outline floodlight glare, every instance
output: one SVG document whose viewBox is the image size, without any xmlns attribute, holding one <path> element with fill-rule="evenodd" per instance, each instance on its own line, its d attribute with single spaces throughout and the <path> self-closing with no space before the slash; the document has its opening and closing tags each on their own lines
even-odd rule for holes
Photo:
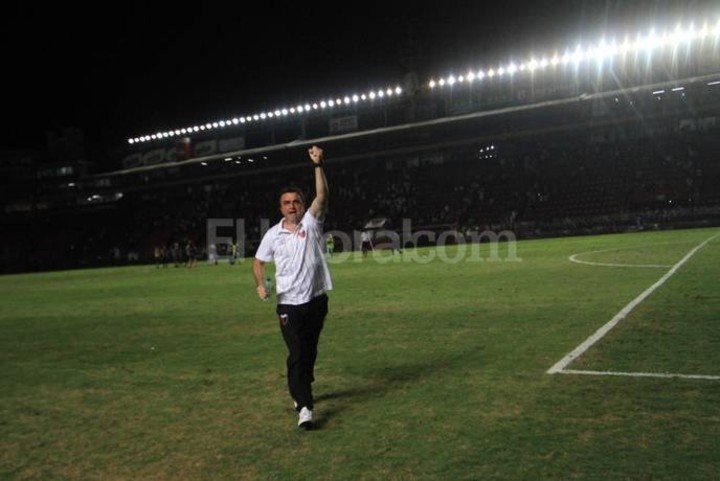
<svg viewBox="0 0 720 481">
<path fill-rule="evenodd" d="M 428 84 L 431 89 L 434 89 L 436 85 L 436 82 L 435 81 L 431 79 Z"/>
</svg>

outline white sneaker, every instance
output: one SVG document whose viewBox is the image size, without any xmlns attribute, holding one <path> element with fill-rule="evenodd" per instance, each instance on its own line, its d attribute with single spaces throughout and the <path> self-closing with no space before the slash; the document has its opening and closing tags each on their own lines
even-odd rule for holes
<svg viewBox="0 0 720 481">
<path fill-rule="evenodd" d="M 313 422 L 312 411 L 307 408 L 308 407 L 303 407 L 300 411 L 299 415 L 298 426 L 307 430 L 314 428 L 313 427 Z"/>
</svg>

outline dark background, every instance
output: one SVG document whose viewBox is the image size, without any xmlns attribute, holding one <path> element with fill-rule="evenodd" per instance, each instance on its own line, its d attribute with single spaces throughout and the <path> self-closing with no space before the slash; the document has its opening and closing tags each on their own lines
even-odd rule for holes
<svg viewBox="0 0 720 481">
<path fill-rule="evenodd" d="M 0 150 L 44 145 L 46 131 L 71 126 L 83 129 L 88 147 L 121 144 L 128 137 L 315 99 L 400 84 L 406 72 L 413 67 L 423 84 L 428 77 L 509 60 L 511 55 L 525 57 L 533 52 L 546 53 L 582 42 L 596 40 L 602 35 L 621 37 L 653 26 L 673 28 L 678 21 L 707 19 L 714 24 L 720 12 L 717 2 L 693 1 L 544 0 L 487 2 L 475 1 L 363 3 L 345 2 L 316 6 L 304 2 L 212 3 L 185 7 L 131 3 L 108 3 L 88 6 L 27 4 L 6 6 L 2 21 L 2 47 L 5 121 L 0 138 Z"/>
</svg>

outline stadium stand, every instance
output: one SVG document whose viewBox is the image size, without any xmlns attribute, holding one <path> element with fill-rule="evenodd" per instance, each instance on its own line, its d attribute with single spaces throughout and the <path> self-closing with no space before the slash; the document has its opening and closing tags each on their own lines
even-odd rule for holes
<svg viewBox="0 0 720 481">
<path fill-rule="evenodd" d="M 6 155 L 0 160 L 4 176 L 0 269 L 5 272 L 153 262 L 153 248 L 191 241 L 203 248 L 208 218 L 245 219 L 245 255 L 251 255 L 261 236 L 261 218 L 278 219 L 276 194 L 283 185 L 294 184 L 311 191 L 312 183 L 304 152 L 309 145 L 318 142 L 327 150 L 327 173 L 333 191 L 326 229 L 347 232 L 360 230 L 371 217 L 388 217 L 391 228 L 399 229 L 403 219 L 410 219 L 413 229 L 448 230 L 512 230 L 520 238 L 720 224 L 720 77 L 716 55 L 710 66 L 692 62 L 670 76 L 662 63 L 641 78 L 617 74 L 613 84 L 592 83 L 592 72 L 576 75 L 573 83 L 550 77 L 542 84 L 501 82 L 484 89 L 465 87 L 438 93 L 437 88 L 408 90 L 379 106 L 351 106 L 345 111 L 263 125 L 243 126 L 243 131 L 203 132 L 196 136 L 162 140 L 151 148 L 132 141 L 121 169 L 89 175 L 85 164 L 77 161 L 70 173 L 59 163 L 25 162 L 42 154 Z M 337 251 L 358 247 L 337 245 Z"/>
</svg>

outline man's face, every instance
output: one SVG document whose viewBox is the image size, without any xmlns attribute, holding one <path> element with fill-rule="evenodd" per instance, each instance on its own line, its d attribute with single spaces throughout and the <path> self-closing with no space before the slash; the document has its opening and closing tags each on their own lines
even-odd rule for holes
<svg viewBox="0 0 720 481">
<path fill-rule="evenodd" d="M 289 192 L 282 195 L 280 199 L 280 211 L 286 221 L 296 224 L 300 222 L 304 214 L 305 210 L 304 204 L 299 194 L 294 192 Z"/>
</svg>

